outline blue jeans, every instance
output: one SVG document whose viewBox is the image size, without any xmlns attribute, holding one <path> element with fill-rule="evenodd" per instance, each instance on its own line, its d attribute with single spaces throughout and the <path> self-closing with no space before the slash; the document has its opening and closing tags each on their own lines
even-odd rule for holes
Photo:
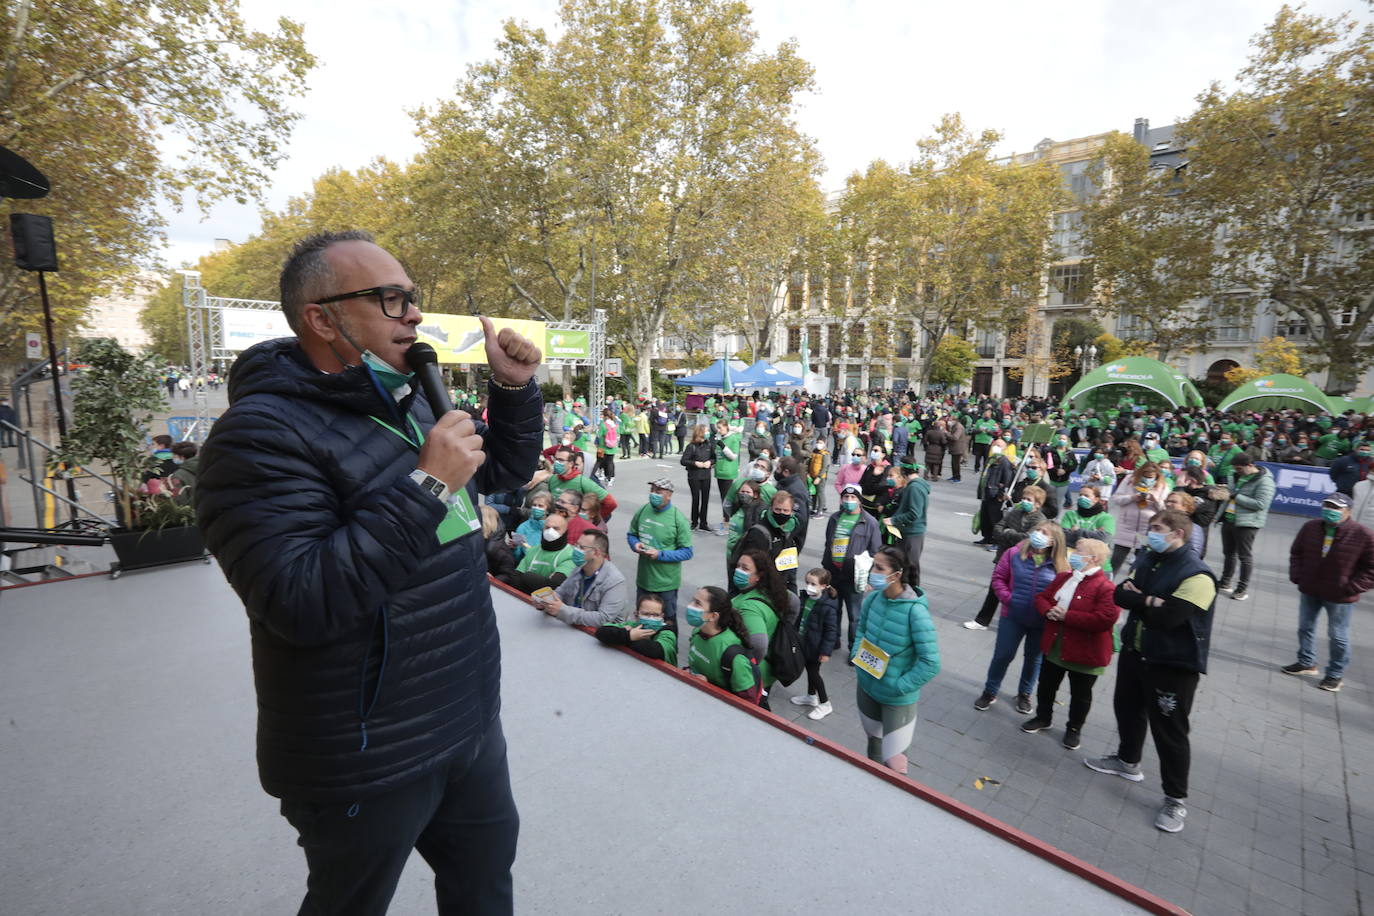
<svg viewBox="0 0 1374 916">
<path fill-rule="evenodd" d="M 1353 604 L 1326 601 L 1300 592 L 1300 601 L 1298 635 L 1299 639 L 1298 662 L 1309 666 L 1315 664 L 1315 634 L 1318 617 L 1324 608 L 1329 616 L 1327 630 L 1330 647 L 1330 657 L 1326 673 L 1326 677 L 1341 678 L 1349 660 L 1349 641 L 1350 621 Z"/>
<path fill-rule="evenodd" d="M 984 690 L 994 695 L 998 693 L 1003 678 L 1019 644 L 1024 640 L 1023 661 L 1018 690 L 1018 694 L 1030 695 L 1034 692 L 1042 659 L 1040 639 L 1044 627 L 1029 627 L 1019 623 L 1008 615 L 999 619 L 993 659 L 990 663 Z"/>
</svg>

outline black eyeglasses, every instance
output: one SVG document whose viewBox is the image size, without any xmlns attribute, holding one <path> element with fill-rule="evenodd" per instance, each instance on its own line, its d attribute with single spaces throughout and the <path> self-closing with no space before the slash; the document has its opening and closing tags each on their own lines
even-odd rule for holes
<svg viewBox="0 0 1374 916">
<path fill-rule="evenodd" d="M 355 298 L 375 297 L 385 317 L 396 319 L 403 318 L 411 305 L 421 308 L 421 296 L 419 291 L 414 289 L 409 290 L 396 286 L 380 286 L 317 299 L 316 304 L 327 304 Z"/>
</svg>

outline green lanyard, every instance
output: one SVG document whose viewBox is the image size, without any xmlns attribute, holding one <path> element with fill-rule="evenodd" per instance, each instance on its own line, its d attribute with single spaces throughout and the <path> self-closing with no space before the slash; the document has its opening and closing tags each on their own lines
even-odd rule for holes
<svg viewBox="0 0 1374 916">
<path fill-rule="evenodd" d="M 418 451 L 424 442 L 424 435 L 417 422 L 413 416 L 407 415 L 407 419 L 415 436 L 414 439 L 382 420 L 374 416 L 371 417 L 376 423 L 399 437 Z"/>
</svg>

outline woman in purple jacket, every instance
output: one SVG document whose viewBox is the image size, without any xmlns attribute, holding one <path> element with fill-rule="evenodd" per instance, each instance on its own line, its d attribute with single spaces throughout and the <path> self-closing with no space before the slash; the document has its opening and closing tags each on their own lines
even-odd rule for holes
<svg viewBox="0 0 1374 916">
<path fill-rule="evenodd" d="M 1042 657 L 1041 642 L 1044 620 L 1035 608 L 1035 598 L 1058 574 L 1069 570 L 1063 529 L 1057 523 L 1042 521 L 1031 530 L 1029 537 L 1013 549 L 1006 551 L 998 562 L 992 577 L 992 588 L 1002 606 L 993 658 L 990 663 L 983 691 L 974 704 L 975 710 L 984 711 L 997 700 L 997 694 L 1006 671 L 1020 644 L 1024 641 L 1023 661 L 1017 695 L 1017 711 L 1023 714 L 1031 713 L 1031 695 L 1035 688 Z"/>
</svg>

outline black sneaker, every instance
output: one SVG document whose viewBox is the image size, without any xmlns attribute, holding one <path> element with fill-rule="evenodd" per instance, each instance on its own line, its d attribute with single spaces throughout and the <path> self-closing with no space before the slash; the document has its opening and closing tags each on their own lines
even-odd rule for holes
<svg viewBox="0 0 1374 916">
<path fill-rule="evenodd" d="M 975 710 L 984 711 L 997 701 L 996 695 L 985 691 L 975 700 L 974 705 Z"/>
<path fill-rule="evenodd" d="M 1291 664 L 1281 667 L 1281 671 L 1286 674 L 1297 676 L 1318 673 L 1318 668 L 1314 665 L 1305 665 L 1299 661 Z"/>
<path fill-rule="evenodd" d="M 1227 582 L 1220 582 L 1217 587 L 1218 592 L 1229 594 L 1235 589 Z"/>
<path fill-rule="evenodd" d="M 1067 727 L 1062 742 L 1064 747 L 1070 749 L 1076 749 L 1080 747 L 1081 741 L 1081 730 L 1077 728 Z"/>
<path fill-rule="evenodd" d="M 1337 692 L 1341 689 L 1343 682 L 1342 678 L 1327 676 L 1317 686 L 1321 689 L 1331 692 Z"/>
<path fill-rule="evenodd" d="M 1050 727 L 1052 723 L 1048 720 L 1037 717 L 1025 721 L 1020 727 L 1023 732 L 1030 734 L 1037 733 L 1045 729 Z"/>
<path fill-rule="evenodd" d="M 1018 694 L 1016 700 L 1016 708 L 1019 714 L 1030 714 L 1032 711 L 1032 704 L 1030 694 Z"/>
<path fill-rule="evenodd" d="M 1248 599 L 1248 592 L 1243 589 L 1239 588 L 1231 594 L 1231 599 L 1239 601 L 1244 601 Z"/>
</svg>

